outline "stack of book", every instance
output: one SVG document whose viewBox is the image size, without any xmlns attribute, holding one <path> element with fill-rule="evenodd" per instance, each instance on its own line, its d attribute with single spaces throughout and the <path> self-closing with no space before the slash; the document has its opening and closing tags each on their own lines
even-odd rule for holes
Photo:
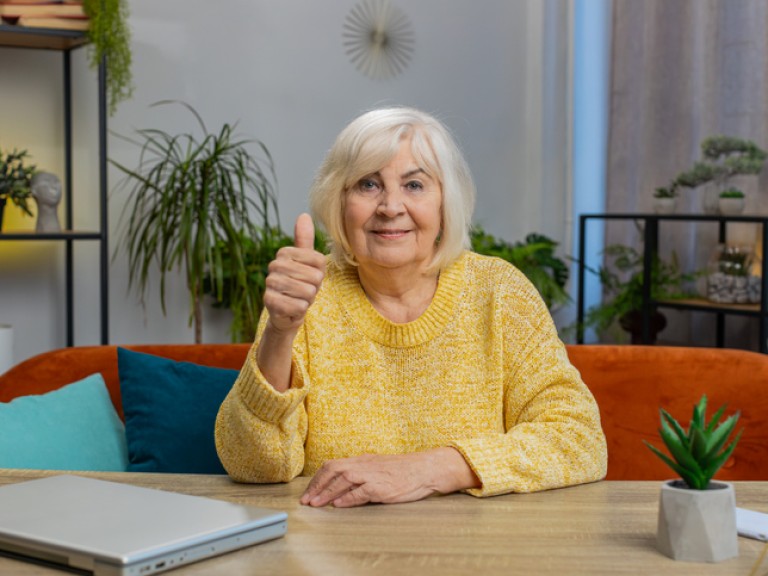
<svg viewBox="0 0 768 576">
<path fill-rule="evenodd" d="M 0 17 L 2 24 L 38 28 L 77 30 L 87 30 L 89 26 L 89 20 L 83 9 L 82 0 L 0 0 Z"/>
</svg>

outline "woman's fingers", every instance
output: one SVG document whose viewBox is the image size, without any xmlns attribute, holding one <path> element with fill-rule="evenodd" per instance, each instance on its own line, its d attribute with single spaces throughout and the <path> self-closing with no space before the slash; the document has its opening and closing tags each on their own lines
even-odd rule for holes
<svg viewBox="0 0 768 576">
<path fill-rule="evenodd" d="M 357 486 L 346 477 L 343 471 L 337 470 L 338 463 L 342 463 L 343 459 L 338 461 L 331 461 L 327 463 L 315 474 L 301 498 L 300 502 L 305 505 L 318 506 L 324 506 L 334 501 L 348 493 Z"/>
<path fill-rule="evenodd" d="M 297 219 L 295 227 L 295 246 L 280 248 L 274 261 L 270 262 L 264 297 L 264 304 L 270 315 L 270 320 L 275 327 L 282 329 L 296 329 L 302 322 L 307 310 L 314 300 L 325 274 L 325 257 L 313 249 L 314 239 L 314 227 L 311 217 L 307 214 L 302 214 Z"/>
</svg>

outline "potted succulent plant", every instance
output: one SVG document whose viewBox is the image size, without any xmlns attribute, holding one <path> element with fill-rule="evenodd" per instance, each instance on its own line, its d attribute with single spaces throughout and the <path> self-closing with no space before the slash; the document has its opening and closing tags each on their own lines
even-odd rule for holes
<svg viewBox="0 0 768 576">
<path fill-rule="evenodd" d="M 31 196 L 31 181 L 37 169 L 34 165 L 25 165 L 25 161 L 29 156 L 26 150 L 19 151 L 15 149 L 11 152 L 4 152 L 0 149 L 0 231 L 2 231 L 3 216 L 6 204 L 9 200 L 23 211 L 26 215 L 33 216 L 29 208 L 28 201 Z"/>
<path fill-rule="evenodd" d="M 669 452 L 669 456 L 648 442 L 644 443 L 674 471 L 680 475 L 680 479 L 665 482 L 661 490 L 658 522 L 657 543 L 660 550 L 672 559 L 699 562 L 718 562 L 738 555 L 734 486 L 729 483 L 712 481 L 713 477 L 734 451 L 742 431 L 728 444 L 729 439 L 739 418 L 738 412 L 720 422 L 726 407 L 720 407 L 710 420 L 706 421 L 707 397 L 703 396 L 694 407 L 693 415 L 687 431 L 664 409 L 660 409 L 661 425 L 659 431 L 662 440 Z"/>
<path fill-rule="evenodd" d="M 653 195 L 654 199 L 654 209 L 657 214 L 670 214 L 675 211 L 677 196 L 677 186 L 674 182 L 666 187 L 657 187 L 654 191 Z"/>
<path fill-rule="evenodd" d="M 111 163 L 126 175 L 121 185 L 130 191 L 121 220 L 124 225 L 123 237 L 129 265 L 129 286 L 137 285 L 142 302 L 148 285 L 150 268 L 157 268 L 160 274 L 160 296 L 162 309 L 165 313 L 165 276 L 174 269 L 184 269 L 191 307 L 190 325 L 194 324 L 195 342 L 202 342 L 202 300 L 205 294 L 204 281 L 208 275 L 212 293 L 223 295 L 226 280 L 229 293 L 245 294 L 253 288 L 248 275 L 243 238 L 260 239 L 263 230 L 270 230 L 279 223 L 273 162 L 267 148 L 260 141 L 237 138 L 232 125 L 226 124 L 216 133 L 208 132 L 200 115 L 189 104 L 163 100 L 157 104 L 181 103 L 194 115 L 203 134 L 185 133 L 173 135 L 158 129 L 138 129 L 139 141 L 121 137 L 140 148 L 139 167 L 129 168 L 110 158 Z M 252 300 L 245 298 L 242 306 L 250 307 Z M 260 155 L 252 155 L 251 148 L 259 149 Z"/>
<path fill-rule="evenodd" d="M 736 188 L 730 187 L 720 192 L 719 195 L 718 205 L 720 213 L 724 215 L 735 215 L 740 214 L 743 212 L 745 204 L 745 196 L 743 192 Z"/>
</svg>

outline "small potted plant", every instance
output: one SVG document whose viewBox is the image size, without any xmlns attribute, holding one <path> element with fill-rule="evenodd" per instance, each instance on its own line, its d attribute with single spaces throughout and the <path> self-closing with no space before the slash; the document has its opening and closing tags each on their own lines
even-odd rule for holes
<svg viewBox="0 0 768 576">
<path fill-rule="evenodd" d="M 657 543 L 661 552 L 676 560 L 699 562 L 718 562 L 738 555 L 734 489 L 731 483 L 712 481 L 713 477 L 734 451 L 742 432 L 727 444 L 739 418 L 738 411 L 721 422 L 726 406 L 720 407 L 708 423 L 706 419 L 707 397 L 703 396 L 694 407 L 693 415 L 687 432 L 666 410 L 661 409 L 661 426 L 659 432 L 670 456 L 649 443 L 644 443 L 674 471 L 680 475 L 680 479 L 667 481 L 662 485 L 658 521 Z"/>
<path fill-rule="evenodd" d="M 608 262 L 597 270 L 587 267 L 587 270 L 597 275 L 604 289 L 604 297 L 603 301 L 587 310 L 581 329 L 593 328 L 599 333 L 605 333 L 616 321 L 624 331 L 630 333 L 631 344 L 643 344 L 642 323 L 643 291 L 644 285 L 643 254 L 633 247 L 621 244 L 611 244 L 604 249 L 603 254 Z M 699 272 L 682 272 L 675 253 L 667 260 L 656 257 L 652 260 L 650 296 L 652 300 L 669 300 L 695 296 L 687 287 L 700 276 Z M 665 328 L 667 323 L 666 317 L 655 308 L 650 316 L 650 344 L 655 343 L 657 334 Z M 580 327 L 572 326 L 569 330 Z"/>
<path fill-rule="evenodd" d="M 719 193 L 719 197 L 718 204 L 720 213 L 724 215 L 737 215 L 743 212 L 745 204 L 745 196 L 743 192 L 736 188 L 731 187 L 725 189 Z"/>
<path fill-rule="evenodd" d="M 654 199 L 654 211 L 659 214 L 670 214 L 675 211 L 677 195 L 677 185 L 674 183 L 666 187 L 657 187 L 654 191 L 653 195 Z"/>
<path fill-rule="evenodd" d="M 31 197 L 31 183 L 32 177 L 36 172 L 36 167 L 32 165 L 25 165 L 25 161 L 29 156 L 26 150 L 19 151 L 15 149 L 11 152 L 4 152 L 0 149 L 0 231 L 2 231 L 2 225 L 5 206 L 8 200 L 20 208 L 25 214 L 32 216 L 27 200 Z"/>
<path fill-rule="evenodd" d="M 703 200 L 703 208 L 705 213 L 719 213 L 719 193 L 727 188 L 730 179 L 735 176 L 742 175 L 756 175 L 760 173 L 768 154 L 752 141 L 729 136 L 718 135 L 704 139 L 701 144 L 703 159 L 696 162 L 691 169 L 678 175 L 674 181 L 678 187 L 695 188 L 714 181 L 715 186 L 704 193 Z"/>
</svg>

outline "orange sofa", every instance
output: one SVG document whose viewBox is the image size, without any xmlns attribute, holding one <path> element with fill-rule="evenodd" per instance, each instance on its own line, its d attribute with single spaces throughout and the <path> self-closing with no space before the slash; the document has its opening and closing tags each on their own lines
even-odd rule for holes
<svg viewBox="0 0 768 576">
<path fill-rule="evenodd" d="M 693 406 L 703 394 L 707 393 L 711 414 L 723 403 L 728 403 L 727 414 L 738 409 L 742 412 L 738 427 L 745 429 L 741 441 L 733 456 L 716 476 L 723 480 L 768 480 L 768 355 L 738 350 L 653 346 L 568 345 L 568 354 L 598 401 L 609 450 L 608 480 L 664 480 L 674 474 L 642 444 L 643 438 L 662 448 L 657 431 L 659 424 L 659 407 L 663 407 L 684 424 L 688 422 Z M 113 402 L 122 418 L 116 346 L 92 346 L 60 349 L 38 355 L 19 364 L 0 376 L 0 402 L 8 402 L 18 396 L 45 393 L 99 371 L 104 378 Z M 224 368 L 241 368 L 249 348 L 248 344 L 204 344 L 200 345 L 133 345 L 124 348 L 177 360 Z"/>
</svg>

